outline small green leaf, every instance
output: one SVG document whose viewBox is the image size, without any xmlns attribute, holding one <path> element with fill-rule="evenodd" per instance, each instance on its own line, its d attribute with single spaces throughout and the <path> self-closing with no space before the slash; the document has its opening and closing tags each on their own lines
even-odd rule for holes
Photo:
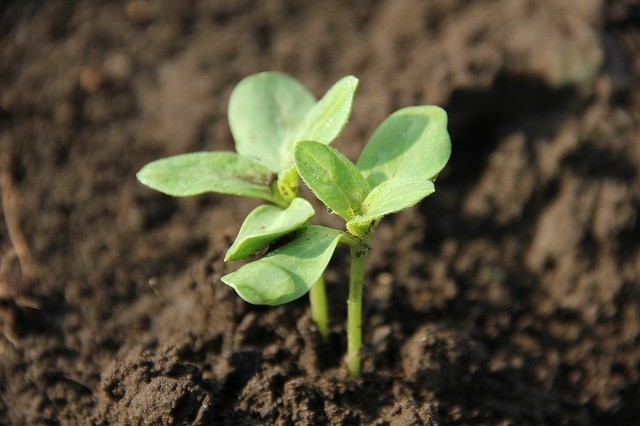
<svg viewBox="0 0 640 426">
<path fill-rule="evenodd" d="M 368 185 L 359 171 L 345 156 L 333 148 L 314 141 L 302 141 L 297 144 L 294 153 L 294 160 L 298 172 L 307 185 L 325 205 L 347 221 L 361 214 L 361 205 L 369 191 Z"/>
<path fill-rule="evenodd" d="M 224 283 L 235 289 L 239 296 L 249 303 L 275 306 L 292 301 L 306 294 L 317 281 L 325 270 L 342 234 L 340 231 L 319 226 L 309 225 L 302 230 L 294 240 L 268 253 L 259 260 L 246 264 L 236 271 L 221 278 Z"/>
<path fill-rule="evenodd" d="M 401 109 L 392 114 L 378 127 L 365 147 L 357 163 L 358 167 L 373 188 L 385 180 L 394 177 L 418 177 L 426 179 L 432 179 L 444 168 L 450 156 L 451 150 L 450 138 L 447 129 L 447 116 L 444 110 L 435 106 L 418 106 Z"/>
<path fill-rule="evenodd" d="M 384 216 L 412 206 L 435 191 L 434 184 L 427 179 L 417 178 L 395 177 L 385 181 L 373 189 L 368 195 L 363 203 L 363 214 L 355 218 L 347 223 L 347 229 L 356 234 L 359 230 Z"/>
<path fill-rule="evenodd" d="M 353 97 L 358 85 L 358 79 L 353 76 L 346 76 L 336 82 L 322 98 L 306 115 L 304 119 L 294 134 L 290 142 L 290 149 L 293 150 L 293 146 L 298 142 L 304 140 L 313 140 L 328 145 L 339 135 L 348 121 L 351 111 L 353 103 Z"/>
<path fill-rule="evenodd" d="M 279 171 L 277 177 L 277 189 L 281 197 L 285 200 L 291 200 L 298 196 L 298 191 L 299 185 L 298 174 L 296 169 L 293 164 L 287 168 Z"/>
<path fill-rule="evenodd" d="M 290 159 L 289 142 L 293 134 L 316 102 L 314 97 L 298 80 L 278 72 L 265 72 L 245 77 L 234 89 L 229 100 L 228 115 L 229 123 L 236 145 L 236 151 L 243 156 L 254 159 L 273 172 L 278 172 Z"/>
<path fill-rule="evenodd" d="M 178 155 L 158 160 L 144 166 L 137 174 L 138 180 L 146 186 L 166 194 L 174 196 L 189 196 L 201 194 L 207 192 L 213 192 L 260 198 L 274 202 L 274 197 L 268 184 L 270 173 L 265 167 L 237 154 L 229 152 L 201 152 Z"/>
<path fill-rule="evenodd" d="M 310 203 L 301 198 L 295 198 L 287 209 L 271 205 L 262 205 L 253 210 L 246 218 L 235 241 L 225 256 L 225 261 L 242 259 L 247 256 L 254 254 L 267 247 L 270 243 L 286 234 L 291 232 L 305 224 L 315 213 Z"/>
</svg>

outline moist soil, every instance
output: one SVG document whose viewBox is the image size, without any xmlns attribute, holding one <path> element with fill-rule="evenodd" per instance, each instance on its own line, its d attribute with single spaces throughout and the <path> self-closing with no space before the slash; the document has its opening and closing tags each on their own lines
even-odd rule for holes
<svg viewBox="0 0 640 426">
<path fill-rule="evenodd" d="M 24 1 L 0 4 L 0 151 L 3 210 L 0 228 L 0 422 L 4 424 L 106 424 L 455 425 L 636 424 L 640 415 L 640 3 L 634 0 L 461 0 L 340 2 L 250 1 Z M 377 125 L 391 112 L 407 105 L 438 104 L 448 110 L 454 155 L 437 182 L 437 192 L 420 205 L 382 221 L 372 246 L 365 289 L 363 376 L 348 381 L 344 365 L 348 254 L 339 249 L 327 272 L 331 325 L 329 344 L 322 344 L 310 319 L 307 298 L 276 308 L 248 305 L 219 279 L 238 265 L 223 263 L 223 256 L 255 201 L 213 194 L 185 199 L 168 198 L 136 183 L 135 174 L 147 161 L 197 150 L 233 150 L 226 114 L 229 94 L 240 78 L 263 70 L 280 70 L 297 77 L 318 96 L 340 77 L 351 73 L 361 78 L 351 122 L 335 145 L 354 160 Z M 316 224 L 342 225 L 317 204 Z"/>
</svg>

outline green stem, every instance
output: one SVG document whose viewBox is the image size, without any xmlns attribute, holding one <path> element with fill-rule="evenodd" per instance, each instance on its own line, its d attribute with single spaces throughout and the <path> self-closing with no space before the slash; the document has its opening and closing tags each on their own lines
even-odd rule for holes
<svg viewBox="0 0 640 426">
<path fill-rule="evenodd" d="M 361 367 L 361 356 L 360 352 L 362 344 L 362 300 L 365 266 L 368 248 L 368 246 L 350 246 L 351 256 L 351 262 L 350 285 L 348 299 L 348 334 L 347 365 L 350 378 L 356 378 L 360 375 Z"/>
<path fill-rule="evenodd" d="M 310 290 L 309 294 L 312 318 L 316 324 L 319 332 L 326 343 L 328 340 L 328 314 L 327 301 L 324 277 L 322 275 Z M 274 198 L 273 202 L 283 208 L 287 208 L 295 197 L 299 196 L 298 176 L 296 168 L 292 166 L 278 174 L 278 179 L 273 182 L 271 186 L 272 193 Z"/>
<path fill-rule="evenodd" d="M 312 318 L 316 324 L 319 332 L 326 343 L 328 340 L 328 314 L 327 301 L 324 277 L 322 275 L 310 290 L 309 294 Z M 278 179 L 273 182 L 271 187 L 274 198 L 274 202 L 284 208 L 288 207 L 294 198 L 299 196 L 298 174 L 296 168 L 292 166 L 278 173 Z"/>
<path fill-rule="evenodd" d="M 327 342 L 329 330 L 328 329 L 328 313 L 325 283 L 323 276 L 321 276 L 316 283 L 310 290 L 309 294 L 312 318 L 316 324 L 319 332 L 325 342 Z"/>
</svg>

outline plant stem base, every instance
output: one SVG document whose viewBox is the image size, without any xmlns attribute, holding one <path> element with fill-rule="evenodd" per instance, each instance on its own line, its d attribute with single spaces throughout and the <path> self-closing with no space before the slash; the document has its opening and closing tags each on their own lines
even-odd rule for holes
<svg viewBox="0 0 640 426">
<path fill-rule="evenodd" d="M 355 378 L 359 376 L 361 371 L 361 355 L 360 353 L 362 345 L 362 300 L 364 276 L 368 247 L 351 246 L 351 264 L 350 283 L 348 301 L 348 334 L 347 365 L 350 378 Z"/>
</svg>

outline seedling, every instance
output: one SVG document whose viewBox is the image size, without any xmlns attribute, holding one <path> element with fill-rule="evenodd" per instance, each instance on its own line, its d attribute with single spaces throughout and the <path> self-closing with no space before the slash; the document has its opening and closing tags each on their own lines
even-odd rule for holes
<svg viewBox="0 0 640 426">
<path fill-rule="evenodd" d="M 299 298 L 311 289 L 317 277 L 322 275 L 338 243 L 343 242 L 350 247 L 351 265 L 348 301 L 348 335 L 347 366 L 350 377 L 358 377 L 361 369 L 362 323 L 362 303 L 365 263 L 373 234 L 382 217 L 412 206 L 435 191 L 433 180 L 446 164 L 450 156 L 451 148 L 445 111 L 436 106 L 419 106 L 401 109 L 386 119 L 374 133 L 355 165 L 334 148 L 313 140 L 300 141 L 294 147 L 294 160 L 298 173 L 320 201 L 346 221 L 346 229 L 342 231 L 308 224 L 287 236 L 287 241 L 269 251 L 262 259 L 246 265 L 222 278 L 223 282 L 233 287 L 242 298 L 251 303 L 277 305 Z"/>
<path fill-rule="evenodd" d="M 235 142 L 236 152 L 202 152 L 179 155 L 155 161 L 142 168 L 136 176 L 140 182 L 165 194 L 182 197 L 212 192 L 260 198 L 272 204 L 259 206 L 247 216 L 234 243 L 225 256 L 226 261 L 241 259 L 259 252 L 284 236 L 304 226 L 314 214 L 312 206 L 305 200 L 298 197 L 299 188 L 298 175 L 293 163 L 293 149 L 296 141 L 310 139 L 329 145 L 340 133 L 348 121 L 358 80 L 352 76 L 343 77 L 319 101 L 298 81 L 282 73 L 266 72 L 250 76 L 242 80 L 234 89 L 229 102 L 228 117 L 231 130 Z M 321 334 L 326 338 L 328 331 L 328 320 L 324 280 L 321 273 L 313 275 L 314 282 L 306 287 L 310 294 L 313 317 Z M 283 295 L 259 299 L 261 303 L 274 304 L 284 303 L 293 299 Z M 247 271 L 253 263 L 248 263 L 243 270 Z"/>
<path fill-rule="evenodd" d="M 373 234 L 382 217 L 414 205 L 435 190 L 433 181 L 449 160 L 451 148 L 446 113 L 435 105 L 404 108 L 389 116 L 373 134 L 356 164 L 328 145 L 336 138 L 348 120 L 357 83 L 354 77 L 344 77 L 318 102 L 295 80 L 280 73 L 263 73 L 246 78 L 234 89 L 229 106 L 229 120 L 238 153 L 215 152 L 180 155 L 150 163 L 137 174 L 140 182 L 169 195 L 184 196 L 215 192 L 262 198 L 273 204 L 260 206 L 248 215 L 224 260 L 236 260 L 269 248 L 264 256 L 220 278 L 246 301 L 253 304 L 278 305 L 292 301 L 310 293 L 312 315 L 323 335 L 327 334 L 326 295 L 322 276 L 338 244 L 342 242 L 350 246 L 351 268 L 348 302 L 348 334 L 347 367 L 351 377 L 359 376 L 361 368 L 362 324 L 362 303 L 365 263 Z M 314 212 L 310 204 L 299 196 L 298 175 L 328 208 L 346 221 L 345 230 L 307 224 Z"/>
</svg>

